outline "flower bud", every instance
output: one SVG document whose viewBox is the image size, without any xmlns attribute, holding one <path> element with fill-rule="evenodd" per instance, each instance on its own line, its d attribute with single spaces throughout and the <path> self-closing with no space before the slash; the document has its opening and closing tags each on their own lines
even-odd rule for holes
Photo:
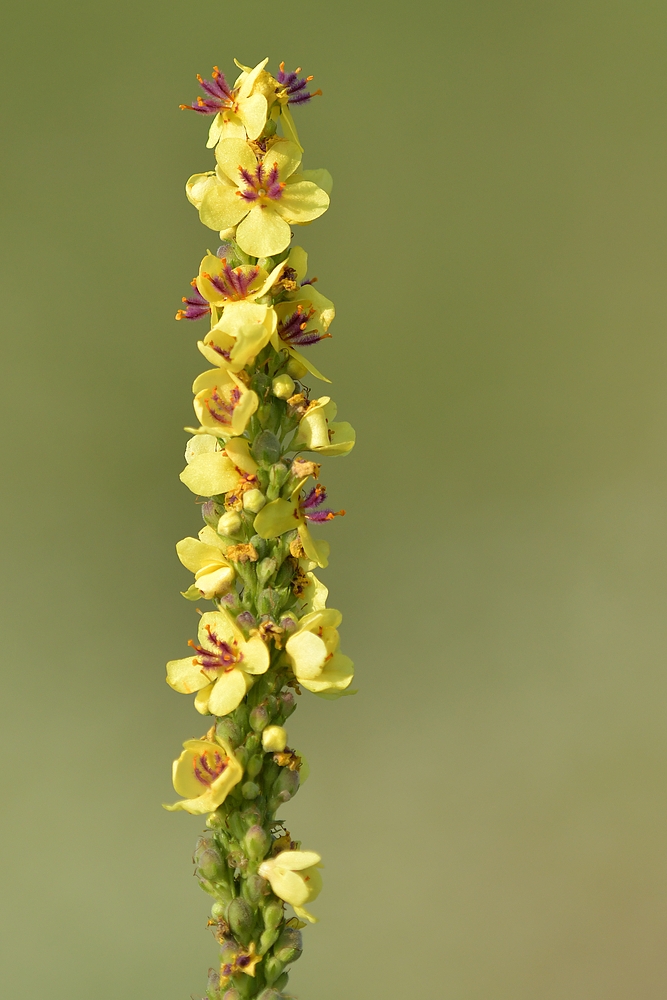
<svg viewBox="0 0 667 1000">
<path fill-rule="evenodd" d="M 289 975 L 286 971 L 273 983 L 273 988 L 280 991 L 286 986 L 288 981 Z M 280 994 L 285 997 L 285 1000 L 293 1000 L 293 998 L 287 998 L 287 995 Z"/>
<path fill-rule="evenodd" d="M 308 370 L 303 364 L 291 356 L 287 364 L 286 369 L 289 375 L 298 380 L 302 378 L 306 375 Z"/>
<path fill-rule="evenodd" d="M 219 852 L 215 849 L 211 847 L 203 851 L 199 855 L 197 865 L 197 875 L 201 874 L 205 878 L 209 880 L 214 880 L 220 876 L 224 871 L 224 862 Z"/>
<path fill-rule="evenodd" d="M 285 373 L 275 377 L 272 382 L 272 391 L 275 396 L 281 399 L 286 399 L 290 397 L 294 394 L 295 384 L 291 376 Z"/>
<path fill-rule="evenodd" d="M 257 733 L 253 732 L 246 738 L 245 745 L 247 750 L 250 755 L 254 754 L 258 749 L 260 745 L 261 739 Z"/>
<path fill-rule="evenodd" d="M 264 754 L 254 754 L 249 760 L 246 770 L 249 777 L 254 779 L 261 772 L 264 761 Z"/>
<path fill-rule="evenodd" d="M 278 940 L 274 947 L 274 955 L 285 965 L 290 963 L 298 959 L 302 952 L 302 936 L 300 930 L 287 926 L 284 927 Z"/>
<path fill-rule="evenodd" d="M 289 690 L 284 690 L 279 697 L 279 714 L 285 719 L 289 717 L 296 709 L 296 697 L 293 691 Z"/>
<path fill-rule="evenodd" d="M 219 513 L 214 500 L 207 500 L 202 504 L 201 509 L 202 518 L 206 524 L 214 528 L 215 528 L 219 518 Z"/>
<path fill-rule="evenodd" d="M 267 615 L 273 618 L 279 613 L 283 600 L 283 596 L 281 592 L 269 586 L 259 593 L 257 599 L 257 608 L 260 615 Z"/>
<path fill-rule="evenodd" d="M 253 513 L 258 513 L 266 503 L 266 498 L 260 489 L 252 489 L 247 491 L 243 495 L 243 508 Z"/>
<path fill-rule="evenodd" d="M 254 922 L 254 916 L 253 911 L 248 902 L 240 896 L 233 899 L 229 905 L 228 914 L 228 921 L 231 929 L 236 938 L 244 944 L 248 943 L 250 939 Z"/>
<path fill-rule="evenodd" d="M 267 557 L 260 561 L 256 567 L 257 579 L 259 586 L 263 587 L 271 577 L 275 575 L 278 567 L 275 558 Z"/>
<path fill-rule="evenodd" d="M 273 955 L 268 955 L 263 962 L 263 969 L 266 982 L 272 987 L 276 979 L 280 976 L 284 969 L 284 963 Z M 272 991 L 270 995 L 278 997 L 281 994 Z"/>
<path fill-rule="evenodd" d="M 266 929 L 273 930 L 278 928 L 283 918 L 284 908 L 283 902 L 277 899 L 272 899 L 265 907 L 263 911 L 263 918 Z"/>
<path fill-rule="evenodd" d="M 262 732 L 262 743 L 263 749 L 267 752 L 283 751 L 287 743 L 287 732 L 283 727 L 275 725 L 271 725 Z"/>
<path fill-rule="evenodd" d="M 225 919 L 227 909 L 227 905 L 221 902 L 215 902 L 211 908 L 211 917 L 215 920 Z"/>
<path fill-rule="evenodd" d="M 298 771 L 292 770 L 286 767 L 282 767 L 273 787 L 272 792 L 273 795 L 280 798 L 284 803 L 295 795 L 299 787 L 300 780 Z"/>
<path fill-rule="evenodd" d="M 231 536 L 235 535 L 241 530 L 242 524 L 241 518 L 237 512 L 233 511 L 228 511 L 219 518 L 217 525 L 217 532 L 222 535 Z"/>
<path fill-rule="evenodd" d="M 243 797 L 248 800 L 252 800 L 258 797 L 261 791 L 258 785 L 252 781 L 246 781 L 242 787 L 241 790 Z"/>
<path fill-rule="evenodd" d="M 281 454 L 281 445 L 279 440 L 274 433 L 268 430 L 263 430 L 256 438 L 251 447 L 251 452 L 254 458 L 258 463 L 269 466 L 279 461 Z"/>
<path fill-rule="evenodd" d="M 222 1000 L 241 1000 L 241 995 L 236 988 L 231 988 L 225 992 L 222 996 Z"/>
<path fill-rule="evenodd" d="M 255 861 L 260 861 L 264 859 L 271 845 L 271 839 L 262 826 L 257 824 L 250 827 L 244 838 L 244 846 L 249 859 Z"/>
<path fill-rule="evenodd" d="M 268 712 L 264 705 L 259 705 L 251 710 L 249 718 L 250 725 L 255 732 L 262 732 L 267 725 L 269 720 Z"/>
<path fill-rule="evenodd" d="M 256 906 L 266 898 L 271 892 L 269 882 L 262 877 L 256 874 L 248 877 L 242 884 L 242 894 L 248 899 L 250 903 Z"/>
<path fill-rule="evenodd" d="M 241 743 L 242 737 L 242 733 L 238 725 L 230 717 L 225 717 L 218 721 L 216 727 L 216 736 L 221 739 L 229 743 L 233 750 Z"/>
<path fill-rule="evenodd" d="M 265 954 L 267 950 L 271 947 L 278 937 L 279 933 L 278 929 L 266 929 L 261 935 L 259 949 L 260 954 Z"/>
<path fill-rule="evenodd" d="M 219 988 L 220 984 L 219 979 L 220 979 L 219 974 L 215 969 L 209 969 L 208 980 L 206 994 L 209 1000 L 219 1000 Z"/>
</svg>

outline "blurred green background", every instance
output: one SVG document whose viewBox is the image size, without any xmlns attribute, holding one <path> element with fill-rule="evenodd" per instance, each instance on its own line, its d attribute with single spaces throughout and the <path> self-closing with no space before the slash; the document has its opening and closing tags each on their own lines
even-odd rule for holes
<svg viewBox="0 0 667 1000">
<path fill-rule="evenodd" d="M 324 482 L 349 515 L 327 527 L 335 556 L 324 578 L 344 615 L 343 648 L 356 660 L 360 693 L 336 704 L 305 695 L 289 734 L 311 763 L 311 780 L 283 813 L 293 833 L 325 857 L 325 888 L 291 985 L 302 1000 L 420 997 L 467 1000 L 662 1000 L 667 992 L 666 496 L 667 7 L 647 0 L 530 2 L 237 4 L 139 1 L 83 4 L 36 1 L 5 10 L 2 67 L 2 444 L 4 549 L 2 745 L 2 993 L 64 1000 L 200 997 L 216 949 L 206 925 L 207 899 L 191 876 L 190 855 L 201 821 L 161 811 L 179 742 L 203 730 L 190 701 L 165 687 L 164 661 L 183 653 L 197 616 L 177 592 L 189 583 L 173 544 L 200 526 L 197 506 L 177 478 L 191 415 L 190 380 L 202 367 L 196 328 L 171 319 L 205 248 L 218 245 L 182 194 L 187 175 L 210 167 L 205 121 L 177 109 L 197 95 L 195 74 L 270 57 L 313 73 L 325 96 L 296 113 L 309 167 L 328 166 L 336 180 L 331 211 L 297 235 L 338 312 L 333 339 L 317 349 L 317 362 L 333 379 L 340 415 L 357 426 L 359 444 L 349 459 L 328 460 Z"/>
</svg>

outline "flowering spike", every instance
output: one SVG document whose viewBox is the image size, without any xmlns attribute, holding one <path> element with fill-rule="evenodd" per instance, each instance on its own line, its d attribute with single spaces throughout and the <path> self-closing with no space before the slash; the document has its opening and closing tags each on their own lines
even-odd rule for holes
<svg viewBox="0 0 667 1000">
<path fill-rule="evenodd" d="M 190 177 L 186 189 L 204 224 L 222 234 L 222 246 L 205 254 L 177 319 L 209 319 L 209 330 L 196 346 L 211 365 L 192 385 L 196 424 L 190 430 L 181 480 L 201 503 L 204 528 L 176 545 L 178 558 L 193 577 L 183 596 L 195 602 L 211 601 L 210 611 L 199 611 L 197 638 L 188 640 L 189 654 L 167 663 L 167 684 L 177 692 L 193 696 L 196 712 L 209 717 L 205 736 L 185 742 L 172 774 L 179 801 L 165 808 L 207 816 L 208 832 L 195 849 L 196 876 L 214 901 L 210 922 L 220 951 L 217 967 L 209 971 L 207 994 L 213 1000 L 283 997 L 290 964 L 302 954 L 301 928 L 317 919 L 306 909 L 321 891 L 320 854 L 302 849 L 276 817 L 309 774 L 304 757 L 289 746 L 285 725 L 303 689 L 331 700 L 350 692 L 353 662 L 339 651 L 340 612 L 326 606 L 328 591 L 313 571 L 328 566 L 329 543 L 316 536 L 319 526 L 346 512 L 327 507 L 327 490 L 319 482 L 319 456 L 347 455 L 355 443 L 351 425 L 335 421 L 337 407 L 327 395 L 316 399 L 306 382 L 310 376 L 328 381 L 300 352 L 328 338 L 336 308 L 307 278 L 308 260 L 304 248 L 292 245 L 294 227 L 312 222 L 328 210 L 331 179 L 325 170 L 305 172 L 289 106 L 306 103 L 320 91 L 308 91 L 312 77 L 280 68 L 272 77 L 264 62 L 245 68 L 232 88 L 216 66 L 210 80 L 197 76 L 203 95 L 185 107 L 213 118 L 208 145 L 215 148 L 215 171 Z"/>
</svg>

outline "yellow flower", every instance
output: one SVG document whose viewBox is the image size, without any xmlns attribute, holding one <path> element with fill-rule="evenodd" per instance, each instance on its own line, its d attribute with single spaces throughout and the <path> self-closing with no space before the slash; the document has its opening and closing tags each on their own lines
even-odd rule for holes
<svg viewBox="0 0 667 1000">
<path fill-rule="evenodd" d="M 212 812 L 220 806 L 230 791 L 242 778 L 243 770 L 226 741 L 218 738 L 217 742 L 202 740 L 188 740 L 183 745 L 184 749 L 179 758 L 173 763 L 173 784 L 177 793 L 185 798 L 171 805 L 163 806 L 169 811 L 183 810 L 191 814 L 198 815 Z"/>
<path fill-rule="evenodd" d="M 225 716 L 236 709 L 254 683 L 254 677 L 268 671 L 270 659 L 267 647 L 260 637 L 256 636 L 246 641 L 240 629 L 225 611 L 203 613 L 200 620 L 197 645 L 191 639 L 189 643 L 196 652 L 196 656 L 170 661 L 167 665 L 167 683 L 175 690 L 181 693 L 198 692 L 195 702 L 196 709 L 202 714 Z"/>
<path fill-rule="evenodd" d="M 193 383 L 192 390 L 195 394 L 193 406 L 202 427 L 191 429 L 198 434 L 210 434 L 223 439 L 242 435 L 246 428 L 248 421 L 258 407 L 258 398 L 255 392 L 248 389 L 237 375 L 226 370 L 216 368 L 202 373 Z"/>
<path fill-rule="evenodd" d="M 314 451 L 325 456 L 336 456 L 348 454 L 355 445 L 356 432 L 348 422 L 332 422 L 337 412 L 336 404 L 327 395 L 311 402 L 307 411 L 301 420 L 293 444 L 294 448 Z"/>
<path fill-rule="evenodd" d="M 340 697 L 346 688 L 350 685 L 354 672 L 353 664 L 350 658 L 338 652 L 339 638 L 337 628 L 343 619 L 341 613 L 333 609 L 323 609 L 306 614 L 298 623 L 296 631 L 291 634 L 285 645 L 285 650 L 299 684 L 314 693 L 329 699 Z"/>
<path fill-rule="evenodd" d="M 267 75 L 264 70 L 268 57 L 252 69 L 248 68 L 237 81 L 233 90 L 229 87 L 224 76 L 216 66 L 213 70 L 213 80 L 206 80 L 198 75 L 199 84 L 207 95 L 206 99 L 199 97 L 192 105 L 181 105 L 181 109 L 191 109 L 203 115 L 216 115 L 210 127 L 207 145 L 210 149 L 224 136 L 234 136 L 253 140 L 259 137 L 266 123 L 269 104 L 257 83 L 260 78 Z"/>
<path fill-rule="evenodd" d="M 311 535 L 307 525 L 307 521 L 318 523 L 329 521 L 335 516 L 344 515 L 345 511 L 335 512 L 329 509 L 318 509 L 325 501 L 327 496 L 323 486 L 316 485 L 303 499 L 299 496 L 306 479 L 302 479 L 295 487 L 289 500 L 280 498 L 270 502 L 260 510 L 254 522 L 254 531 L 265 539 L 276 537 L 288 531 L 296 528 L 306 557 L 324 569 L 328 564 L 329 544 L 321 540 L 315 540 Z"/>
<path fill-rule="evenodd" d="M 267 859 L 259 866 L 259 874 L 268 880 L 274 893 L 286 902 L 292 905 L 297 916 L 314 923 L 318 920 L 304 908 L 304 904 L 311 902 L 319 895 L 322 887 L 322 880 L 318 869 L 321 864 L 321 856 L 313 851 L 295 851 L 289 850 L 279 853 L 276 857 Z"/>
<path fill-rule="evenodd" d="M 190 179 L 186 189 L 194 204 L 198 204 L 201 221 L 212 229 L 223 231 L 236 226 L 236 242 L 245 253 L 258 257 L 272 256 L 286 249 L 291 239 L 290 225 L 310 222 L 322 215 L 329 206 L 329 196 L 322 188 L 297 171 L 301 162 L 301 151 L 296 144 L 286 139 L 276 139 L 265 154 L 258 160 L 249 144 L 240 138 L 221 139 L 216 148 L 217 170 L 214 178 L 197 175 Z"/>
<path fill-rule="evenodd" d="M 239 948 L 234 941 L 233 949 L 226 948 L 223 952 L 224 956 L 220 971 L 220 986 L 226 986 L 235 974 L 244 973 L 252 977 L 256 976 L 256 966 L 262 961 L 263 956 L 257 954 L 255 941 L 251 941 L 247 949 Z M 230 961 L 224 959 L 232 959 Z"/>
<path fill-rule="evenodd" d="M 249 453 L 249 443 L 245 438 L 235 437 L 227 441 L 223 449 L 218 439 L 208 434 L 194 436 L 188 441 L 185 454 L 187 465 L 178 478 L 195 494 L 208 497 L 222 494 L 234 489 L 244 480 L 254 480 L 258 466 Z"/>
<path fill-rule="evenodd" d="M 277 318 L 275 310 L 267 305 L 244 301 L 231 303 L 224 308 L 222 316 L 202 341 L 198 341 L 198 348 L 210 363 L 223 367 L 236 374 L 257 356 L 269 341 L 276 328 Z"/>
<path fill-rule="evenodd" d="M 227 592 L 230 588 L 235 576 L 235 571 L 225 557 L 220 538 L 211 527 L 205 526 L 199 533 L 198 539 L 188 537 L 178 542 L 176 548 L 178 558 L 185 567 L 195 574 L 195 585 L 204 599 L 210 600 Z"/>
</svg>

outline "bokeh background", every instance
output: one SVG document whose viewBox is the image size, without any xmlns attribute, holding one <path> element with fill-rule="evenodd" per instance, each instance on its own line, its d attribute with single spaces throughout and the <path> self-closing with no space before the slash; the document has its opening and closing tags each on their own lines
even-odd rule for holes
<svg viewBox="0 0 667 1000">
<path fill-rule="evenodd" d="M 324 480 L 348 516 L 332 524 L 331 603 L 344 611 L 343 646 L 358 664 L 359 695 L 333 704 L 305 695 L 289 734 L 311 763 L 311 780 L 284 813 L 294 834 L 326 859 L 325 890 L 290 984 L 302 1000 L 426 997 L 461 1000 L 664 1000 L 667 991 L 666 522 L 667 8 L 649 0 L 314 2 L 300 6 L 140 1 L 32 2 L 5 9 L 1 66 L 3 556 L 2 785 L 2 994 L 73 1000 L 181 1000 L 202 995 L 216 948 L 205 926 L 208 905 L 191 874 L 190 853 L 202 822 L 162 811 L 179 742 L 203 729 L 190 701 L 168 690 L 163 667 L 194 633 L 196 613 L 178 594 L 190 581 L 173 553 L 176 540 L 200 527 L 194 499 L 179 482 L 192 378 L 202 367 L 195 328 L 172 319 L 205 247 L 217 244 L 182 194 L 188 174 L 209 168 L 205 121 L 177 110 L 197 95 L 195 74 L 270 57 L 313 73 L 325 96 L 297 113 L 308 166 L 328 166 L 336 181 L 328 215 L 297 234 L 339 316 L 316 361 L 332 378 L 341 416 L 356 424 L 359 444 L 350 458 L 329 460 Z"/>
</svg>

